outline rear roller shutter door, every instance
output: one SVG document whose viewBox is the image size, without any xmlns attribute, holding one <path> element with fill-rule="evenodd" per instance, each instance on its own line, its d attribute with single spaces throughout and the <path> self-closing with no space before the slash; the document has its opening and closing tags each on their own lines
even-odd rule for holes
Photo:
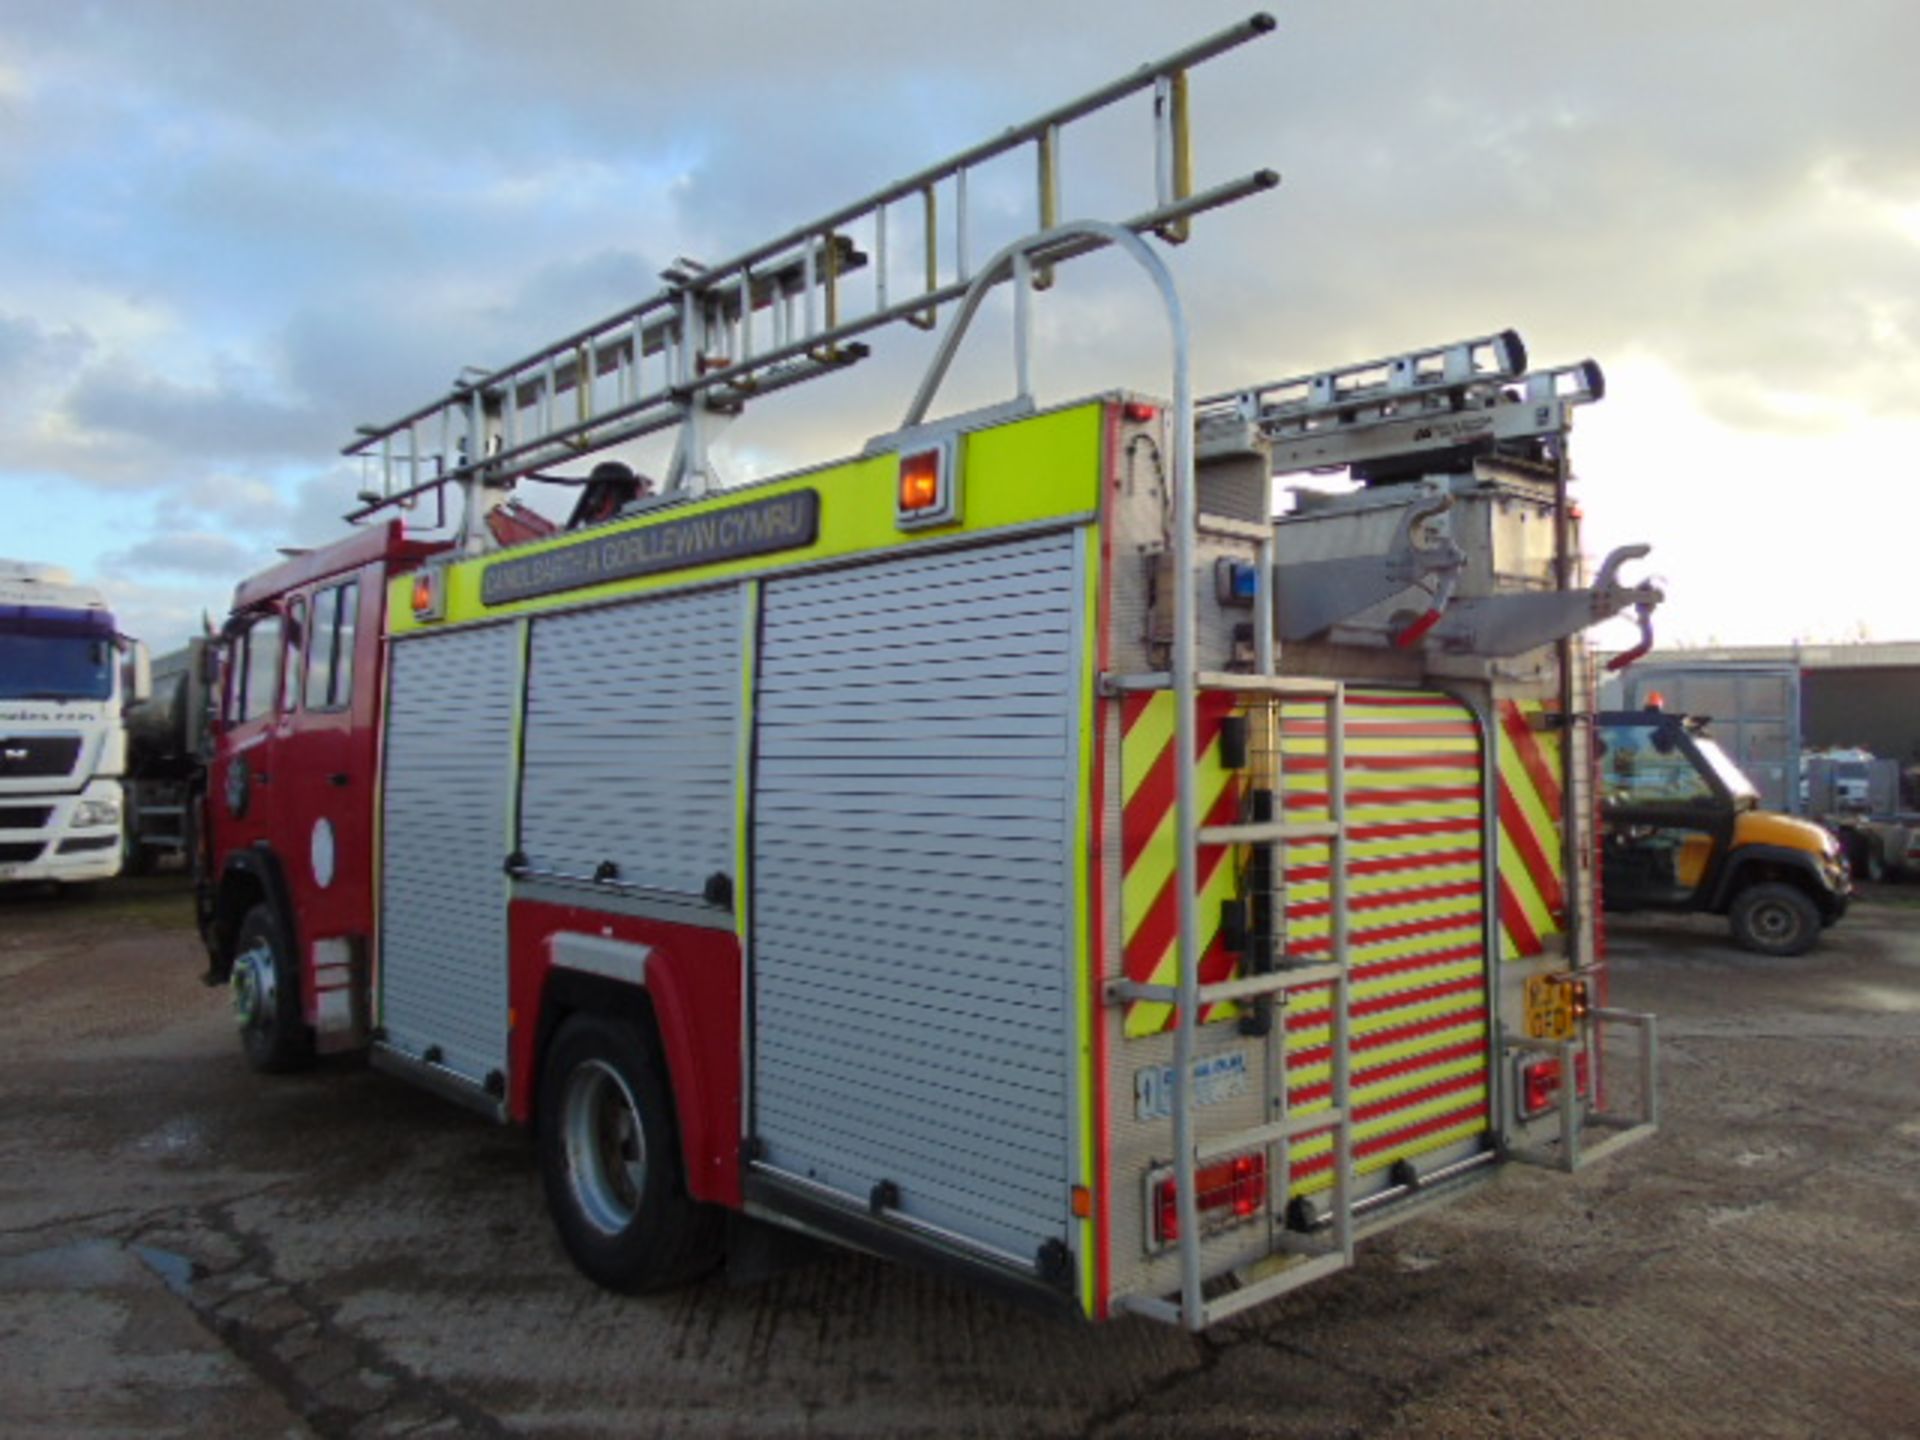
<svg viewBox="0 0 1920 1440">
<path fill-rule="evenodd" d="M 900 1213 L 1024 1258 L 1067 1230 L 1070 901 L 1078 590 L 1072 537 L 1060 536 L 766 585 L 760 658 L 753 870 L 754 1122 L 764 1164 L 864 1201 L 881 1181 L 898 1186 Z"/>
</svg>

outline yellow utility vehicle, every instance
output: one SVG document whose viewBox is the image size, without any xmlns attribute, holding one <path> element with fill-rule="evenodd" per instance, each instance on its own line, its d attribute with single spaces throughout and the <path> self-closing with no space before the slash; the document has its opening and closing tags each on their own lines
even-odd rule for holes
<svg viewBox="0 0 1920 1440">
<path fill-rule="evenodd" d="M 1800 955 L 1845 913 L 1851 893 L 1849 871 L 1838 840 L 1820 825 L 1760 809 L 1755 786 L 1705 731 L 1706 719 L 1654 709 L 1600 713 L 1596 718 L 1600 770 L 1604 906 L 1610 910 L 1704 911 L 1728 916 L 1735 939 L 1746 949 L 1774 956 Z"/>
</svg>

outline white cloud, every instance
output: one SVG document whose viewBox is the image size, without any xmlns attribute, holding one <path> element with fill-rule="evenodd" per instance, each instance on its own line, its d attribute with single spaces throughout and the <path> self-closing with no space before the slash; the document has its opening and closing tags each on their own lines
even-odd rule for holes
<svg viewBox="0 0 1920 1440">
<path fill-rule="evenodd" d="M 102 556 L 100 562 L 103 573 L 156 572 L 220 578 L 237 576 L 259 566 L 265 558 L 258 547 L 247 546 L 223 535 L 210 532 L 172 530 Z"/>
<path fill-rule="evenodd" d="M 1090 25 L 1083 7 L 984 0 L 948 27 L 883 0 L 740 11 L 692 2 L 482 0 L 419 8 L 356 0 L 305 9 L 205 0 L 187 7 L 122 6 L 104 27 L 86 6 L 13 6 L 0 23 L 0 488 L 63 485 L 98 554 L 184 555 L 194 536 L 249 549 L 331 535 L 357 484 L 335 453 L 359 421 L 382 421 L 430 398 L 464 364 L 493 365 L 648 294 L 658 262 L 682 252 L 714 260 L 1245 14 L 1222 0 L 1180 7 L 1116 0 Z M 1280 192 L 1197 223 L 1194 243 L 1174 256 L 1192 313 L 1199 384 L 1213 389 L 1515 324 L 1543 362 L 1598 355 L 1616 383 L 1579 438 L 1595 525 L 1656 540 L 1675 586 L 1675 623 L 1723 627 L 1764 611 L 1731 603 L 1733 573 L 1694 534 L 1732 535 L 1757 566 L 1805 568 L 1804 623 L 1909 628 L 1911 608 L 1855 566 L 1862 509 L 1893 512 L 1920 409 L 1920 103 L 1908 77 L 1920 12 L 1897 0 L 1767 10 L 1729 0 L 1560 7 L 1508 0 L 1453 7 L 1303 0 L 1281 13 L 1281 34 L 1194 76 L 1203 183 L 1270 164 L 1286 175 Z M 1165 388 L 1161 320 L 1125 265 L 1087 261 L 1042 302 L 1039 374 L 1045 399 L 1115 384 Z M 758 405 L 728 439 L 740 474 L 844 453 L 898 420 L 929 348 L 921 335 L 893 334 L 852 374 Z M 1144 109 L 1068 143 L 1068 213 L 1135 209 L 1149 187 Z M 1004 322 L 989 316 L 954 377 L 952 405 L 999 397 L 1008 384 Z M 1028 200 L 1030 156 L 975 184 L 977 261 Z M 1804 477 L 1839 473 L 1849 507 L 1807 502 Z"/>
</svg>

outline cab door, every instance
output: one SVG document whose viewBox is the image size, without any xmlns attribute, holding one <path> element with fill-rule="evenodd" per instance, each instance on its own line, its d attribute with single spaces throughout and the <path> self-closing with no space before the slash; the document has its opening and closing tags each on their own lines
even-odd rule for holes
<svg viewBox="0 0 1920 1440">
<path fill-rule="evenodd" d="M 347 1000 L 340 1015 L 322 1014 L 321 996 L 349 985 L 357 994 L 358 969 L 371 923 L 372 702 L 364 642 L 377 639 L 377 625 L 363 624 L 363 613 L 379 589 L 378 565 L 313 582 L 287 601 L 285 658 L 274 744 L 279 780 L 272 836 L 293 896 L 307 1020 L 320 1032 L 322 1050 L 333 1032 L 353 1028 Z"/>
<path fill-rule="evenodd" d="M 279 607 L 248 612 L 229 624 L 223 643 L 224 670 L 221 709 L 223 736 L 210 780 L 215 859 L 221 864 L 237 851 L 275 840 L 273 819 L 277 758 L 277 703 L 281 687 L 285 623 Z"/>
</svg>

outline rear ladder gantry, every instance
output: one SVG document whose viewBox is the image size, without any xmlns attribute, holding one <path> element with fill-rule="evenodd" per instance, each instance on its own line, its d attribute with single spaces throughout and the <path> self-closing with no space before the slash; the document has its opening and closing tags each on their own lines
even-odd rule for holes
<svg viewBox="0 0 1920 1440">
<path fill-rule="evenodd" d="M 1241 532 L 1260 545 L 1253 578 L 1254 660 L 1252 673 L 1199 672 L 1194 668 L 1195 620 L 1190 584 L 1174 586 L 1173 653 L 1170 672 L 1103 677 L 1104 691 L 1173 690 L 1178 722 L 1191 723 L 1199 693 L 1236 695 L 1247 713 L 1255 810 L 1230 826 L 1199 825 L 1194 798 L 1196 761 L 1188 730 L 1175 740 L 1178 849 L 1179 967 L 1177 984 L 1109 980 L 1103 997 L 1112 1007 L 1153 1001 L 1175 1007 L 1171 1112 L 1180 1284 L 1175 1298 L 1131 1294 L 1118 1302 L 1129 1310 L 1196 1331 L 1353 1264 L 1356 1224 L 1348 894 L 1349 874 L 1344 682 L 1278 674 L 1275 591 L 1281 584 L 1272 525 L 1201 515 L 1191 458 L 1256 449 L 1263 455 L 1262 480 L 1298 470 L 1344 467 L 1564 432 L 1568 407 L 1600 397 L 1604 382 L 1592 362 L 1529 375 L 1524 345 L 1509 331 L 1194 401 L 1185 463 L 1176 463 L 1174 573 L 1192 574 L 1197 530 Z M 1297 1115 L 1290 1104 L 1284 1013 L 1265 1024 L 1263 1123 L 1228 1133 L 1199 1136 L 1193 1070 L 1201 1014 L 1225 1002 L 1282 1010 L 1293 993 L 1322 987 L 1329 992 L 1330 1101 L 1326 1109 Z M 1271 1255 L 1234 1289 L 1209 1294 L 1217 1277 L 1205 1274 L 1196 1183 L 1201 1168 L 1220 1158 L 1256 1150 L 1267 1159 Z M 1201 984 L 1196 897 L 1199 846 L 1246 845 L 1269 892 L 1265 926 L 1251 926 L 1241 978 Z M 1283 874 L 1286 844 L 1320 840 L 1328 845 L 1330 946 L 1325 959 L 1303 960 L 1287 951 Z M 1324 717 L 1328 818 L 1317 823 L 1286 820 L 1282 709 L 1318 705 Z M 1288 1228 L 1292 1143 L 1322 1134 L 1330 1137 L 1331 1191 L 1322 1238 Z"/>
</svg>

